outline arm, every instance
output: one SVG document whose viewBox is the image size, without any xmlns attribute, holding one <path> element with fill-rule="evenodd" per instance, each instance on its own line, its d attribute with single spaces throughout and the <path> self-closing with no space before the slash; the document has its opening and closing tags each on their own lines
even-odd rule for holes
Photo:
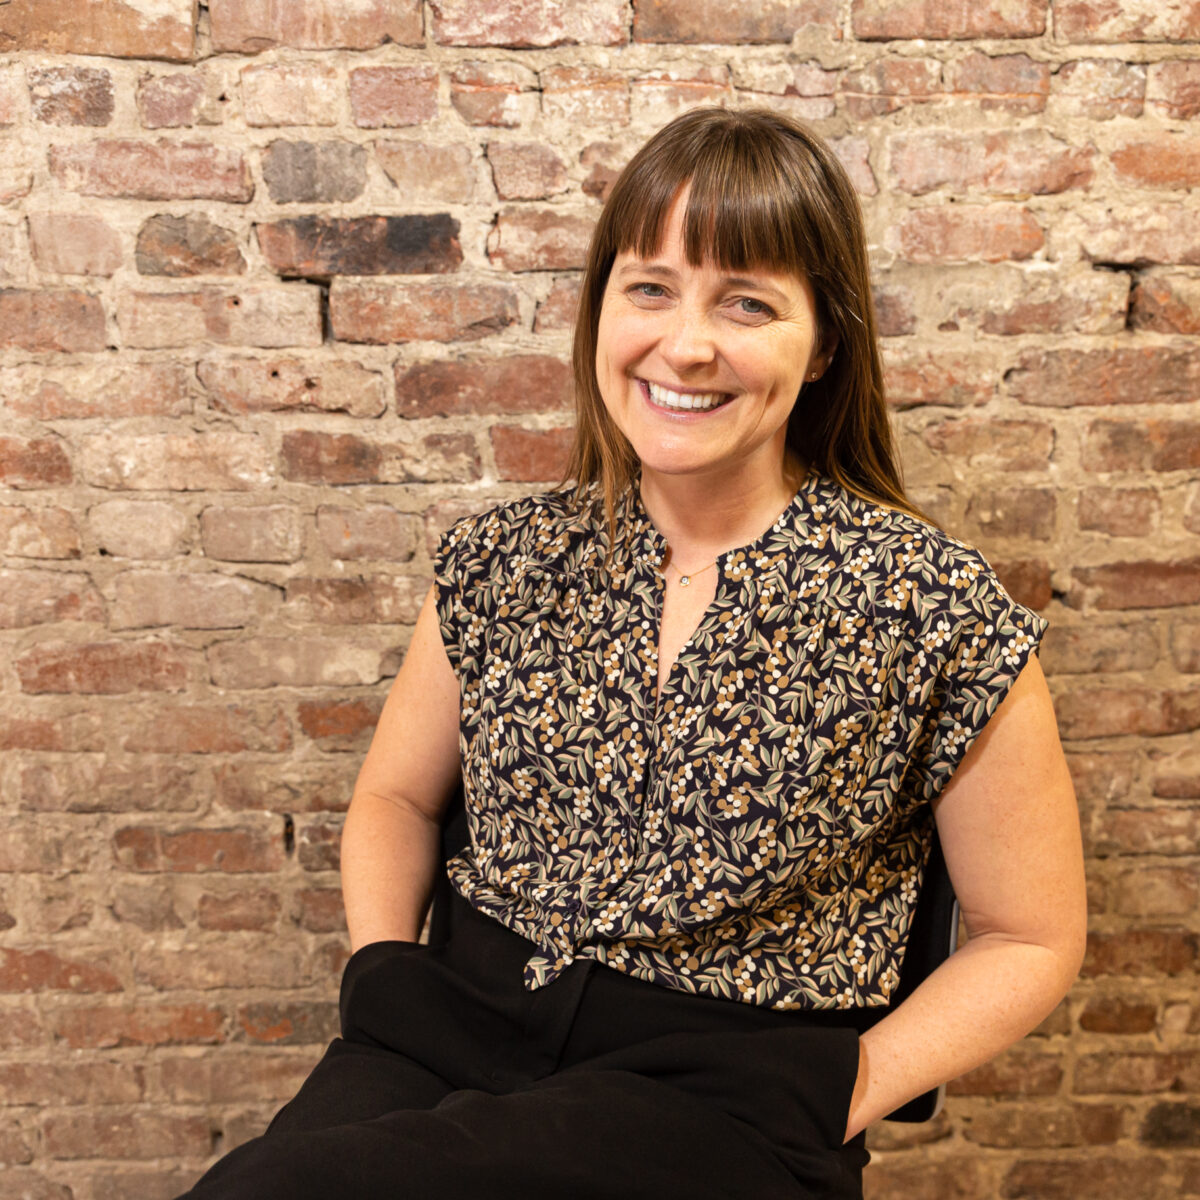
<svg viewBox="0 0 1200 1200">
<path fill-rule="evenodd" d="M 459 687 L 442 642 L 432 588 L 421 610 L 405 660 L 390 691 L 355 786 L 342 834 L 341 853 L 342 886 L 352 950 L 377 940 L 416 940 L 422 927 L 440 855 L 440 825 L 445 806 L 459 776 Z"/>
<path fill-rule="evenodd" d="M 985 1062 L 1026 1034 L 1050 1013 L 1066 993 L 1081 966 L 1086 934 L 1086 901 L 1081 840 L 1074 794 L 1059 740 L 1050 696 L 1037 658 L 1031 658 L 933 806 L 947 864 L 970 939 L 897 1008 L 861 1037 L 859 1074 L 850 1106 L 847 1138 L 915 1096 Z"/>
</svg>

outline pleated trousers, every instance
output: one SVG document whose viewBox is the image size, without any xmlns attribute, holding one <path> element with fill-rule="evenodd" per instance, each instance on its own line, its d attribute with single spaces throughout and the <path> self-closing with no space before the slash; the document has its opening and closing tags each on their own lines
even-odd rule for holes
<svg viewBox="0 0 1200 1200">
<path fill-rule="evenodd" d="M 340 993 L 341 1032 L 297 1094 L 274 1118 L 265 1134 L 236 1149 L 211 1168 L 187 1195 L 187 1200 L 401 1200 L 408 1198 L 531 1200 L 558 1196 L 581 1200 L 862 1200 L 861 1174 L 868 1157 L 862 1135 L 841 1143 L 858 1063 L 858 1031 L 839 1013 L 787 1013 L 665 989 L 587 960 L 577 960 L 555 981 L 531 992 L 522 985 L 522 968 L 537 947 L 454 896 L 450 941 L 441 947 L 391 941 L 364 946 L 347 963 Z"/>
</svg>

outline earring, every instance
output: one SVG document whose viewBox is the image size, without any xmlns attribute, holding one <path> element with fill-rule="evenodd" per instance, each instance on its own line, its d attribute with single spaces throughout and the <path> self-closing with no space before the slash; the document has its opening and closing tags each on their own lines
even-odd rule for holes
<svg viewBox="0 0 1200 1200">
<path fill-rule="evenodd" d="M 816 381 L 819 377 L 819 373 L 815 371 L 811 372 L 809 377 L 811 381 Z"/>
</svg>

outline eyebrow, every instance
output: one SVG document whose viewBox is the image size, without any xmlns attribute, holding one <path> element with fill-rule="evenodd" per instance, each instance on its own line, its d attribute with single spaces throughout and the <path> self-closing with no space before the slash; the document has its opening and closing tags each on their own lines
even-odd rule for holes
<svg viewBox="0 0 1200 1200">
<path fill-rule="evenodd" d="M 774 297 L 786 302 L 790 297 L 772 285 L 750 276 L 740 275 L 725 275 L 721 281 L 723 286 L 748 288 Z M 621 277 L 632 275 L 645 275 L 665 279 L 674 279 L 678 275 L 672 268 L 650 263 L 627 263 L 618 269 L 617 274 Z"/>
</svg>

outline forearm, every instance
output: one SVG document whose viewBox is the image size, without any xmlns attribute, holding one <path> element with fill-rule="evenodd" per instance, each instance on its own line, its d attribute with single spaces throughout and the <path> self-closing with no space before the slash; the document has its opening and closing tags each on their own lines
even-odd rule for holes
<svg viewBox="0 0 1200 1200">
<path fill-rule="evenodd" d="M 967 942 L 921 985 L 902 1005 L 861 1036 L 860 1067 L 848 1118 L 847 1138 L 884 1116 L 908 1100 L 991 1059 L 1038 1025 L 1064 997 L 1078 971 L 1079 955 L 1075 947 L 1054 948 L 984 934 Z"/>
<path fill-rule="evenodd" d="M 342 887 L 352 951 L 377 940 L 416 940 L 420 934 L 433 885 L 440 853 L 440 829 L 438 824 L 408 806 L 369 792 L 358 791 L 354 795 L 343 830 L 341 848 Z"/>
</svg>

